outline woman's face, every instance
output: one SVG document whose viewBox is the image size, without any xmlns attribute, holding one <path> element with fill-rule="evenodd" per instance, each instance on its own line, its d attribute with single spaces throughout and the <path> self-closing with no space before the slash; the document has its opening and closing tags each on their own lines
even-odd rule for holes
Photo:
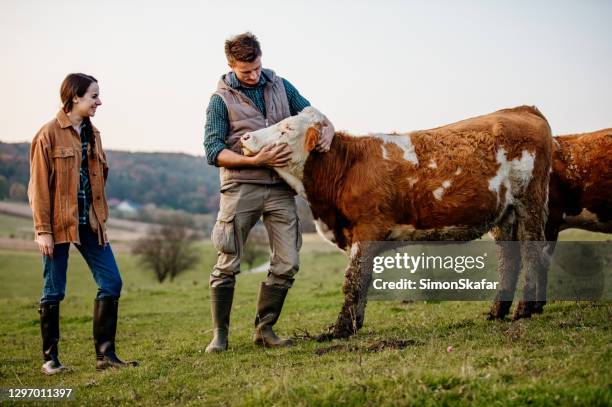
<svg viewBox="0 0 612 407">
<path fill-rule="evenodd" d="M 91 117 L 95 116 L 96 110 L 102 103 L 99 96 L 99 87 L 96 82 L 92 82 L 88 88 L 85 94 L 81 97 L 75 96 L 73 103 L 72 113 L 78 114 L 82 117 Z"/>
</svg>

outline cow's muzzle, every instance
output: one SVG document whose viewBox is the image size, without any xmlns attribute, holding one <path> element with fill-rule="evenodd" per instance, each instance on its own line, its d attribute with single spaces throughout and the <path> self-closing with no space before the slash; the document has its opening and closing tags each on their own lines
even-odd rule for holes
<svg viewBox="0 0 612 407">
<path fill-rule="evenodd" d="M 240 139 L 241 147 L 242 147 L 242 151 L 245 156 L 254 156 L 256 153 L 249 149 L 248 144 L 250 144 L 251 139 L 251 135 L 249 133 L 245 133 Z"/>
</svg>

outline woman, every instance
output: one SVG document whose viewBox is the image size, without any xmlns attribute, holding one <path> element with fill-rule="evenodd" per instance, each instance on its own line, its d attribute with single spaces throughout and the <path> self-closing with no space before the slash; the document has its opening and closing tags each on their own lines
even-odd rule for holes
<svg viewBox="0 0 612 407">
<path fill-rule="evenodd" d="M 111 247 L 108 243 L 105 227 L 108 211 L 104 190 L 108 168 L 99 133 L 90 121 L 101 104 L 97 80 L 93 76 L 77 73 L 68 75 L 61 84 L 60 95 L 63 106 L 54 119 L 43 126 L 33 140 L 30 153 L 30 179 L 28 194 L 33 213 L 36 241 L 43 256 L 43 289 L 39 311 L 40 315 L 44 362 L 42 372 L 49 375 L 58 373 L 65 370 L 58 357 L 59 325 L 59 306 L 64 297 L 70 243 L 74 244 L 88 264 L 98 287 L 97 296 L 94 303 L 93 331 L 98 370 L 114 367 L 136 366 L 137 362 L 124 362 L 115 355 L 115 340 L 118 306 L 122 282 Z"/>
</svg>

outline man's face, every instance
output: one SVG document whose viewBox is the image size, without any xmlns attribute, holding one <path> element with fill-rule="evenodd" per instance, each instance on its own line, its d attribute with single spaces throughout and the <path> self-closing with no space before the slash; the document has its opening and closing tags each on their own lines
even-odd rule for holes
<svg viewBox="0 0 612 407">
<path fill-rule="evenodd" d="M 230 66 L 239 81 L 243 84 L 249 86 L 254 86 L 258 84 L 260 78 L 261 72 L 261 57 L 257 57 L 253 62 L 236 61 L 232 64 Z"/>
</svg>

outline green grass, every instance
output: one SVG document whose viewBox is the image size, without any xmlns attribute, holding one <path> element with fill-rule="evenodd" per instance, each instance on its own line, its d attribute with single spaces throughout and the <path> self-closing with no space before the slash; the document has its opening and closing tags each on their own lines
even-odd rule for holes
<svg viewBox="0 0 612 407">
<path fill-rule="evenodd" d="M 611 333 L 612 307 L 611 303 L 551 303 L 543 315 L 522 321 L 489 322 L 483 317 L 490 304 L 482 302 L 402 303 L 370 301 L 363 330 L 354 339 L 320 343 L 302 338 L 293 348 L 277 350 L 257 348 L 250 342 L 258 286 L 265 274 L 240 274 L 233 309 L 229 352 L 209 355 L 203 352 L 211 336 L 207 281 L 215 256 L 211 246 L 203 245 L 201 261 L 196 269 L 180 276 L 172 283 L 158 284 L 151 273 L 142 270 L 131 255 L 117 255 L 124 282 L 117 342 L 120 357 L 140 360 L 140 368 L 101 372 L 95 372 L 91 322 L 95 286 L 86 265 L 75 250 L 71 251 L 67 295 L 62 304 L 60 357 L 73 372 L 49 378 L 41 374 L 40 333 L 36 309 L 42 282 L 39 256 L 35 253 L 0 251 L 0 387 L 74 387 L 78 404 L 207 405 L 492 405 L 612 405 L 612 337 Z M 335 320 L 342 301 L 341 287 L 346 259 L 342 253 L 315 252 L 305 247 L 301 268 L 277 327 L 283 336 L 299 332 L 320 333 Z"/>
<path fill-rule="evenodd" d="M 0 213 L 0 237 L 9 238 L 25 238 L 32 239 L 34 234 L 33 230 L 32 221 L 30 218 L 18 217 L 17 216 Z"/>
</svg>

